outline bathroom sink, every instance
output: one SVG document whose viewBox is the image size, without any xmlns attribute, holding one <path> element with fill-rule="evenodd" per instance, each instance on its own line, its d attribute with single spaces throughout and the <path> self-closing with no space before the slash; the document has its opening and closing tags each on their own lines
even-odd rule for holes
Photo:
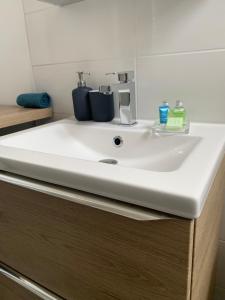
<svg viewBox="0 0 225 300">
<path fill-rule="evenodd" d="M 12 138 L 11 136 L 2 139 L 1 145 L 4 146 L 44 153 L 58 155 L 64 157 L 90 161 L 95 162 L 110 163 L 125 167 L 150 170 L 160 172 L 169 172 L 178 169 L 183 162 L 201 139 L 200 137 L 186 136 L 164 136 L 160 137 L 151 134 L 151 130 L 147 127 L 141 126 L 132 127 L 108 126 L 99 126 L 91 124 L 81 125 L 65 120 L 67 121 L 60 122 L 16 135 Z"/>
<path fill-rule="evenodd" d="M 190 218 L 198 217 L 202 209 L 205 197 L 215 175 L 218 166 L 223 156 L 225 140 L 225 125 L 199 124 L 192 124 L 190 135 L 156 135 L 152 133 L 150 122 L 140 122 L 134 126 L 126 127 L 108 123 L 97 123 L 89 122 L 79 123 L 71 118 L 56 122 L 0 138 L 0 170 L 9 172 L 105 196 L 118 200 Z"/>
</svg>

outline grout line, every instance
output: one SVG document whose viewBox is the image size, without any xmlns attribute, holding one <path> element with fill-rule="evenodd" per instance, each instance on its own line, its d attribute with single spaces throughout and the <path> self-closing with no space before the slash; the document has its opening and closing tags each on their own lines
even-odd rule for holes
<svg viewBox="0 0 225 300">
<path fill-rule="evenodd" d="M 34 68 L 50 66 L 58 65 L 71 64 L 88 63 L 93 62 L 91 63 L 99 62 L 110 61 L 127 60 L 132 60 L 135 58 L 133 57 L 120 57 L 116 58 L 106 58 L 100 59 L 102 58 L 97 59 L 93 59 L 79 60 L 64 61 L 60 62 L 47 63 L 39 64 L 33 64 L 32 67 Z"/>
<path fill-rule="evenodd" d="M 135 49 L 134 66 L 134 70 L 136 86 L 135 94 L 136 100 L 136 118 L 138 118 L 139 114 L 139 108 L 137 99 L 139 98 L 139 84 L 138 77 L 139 79 L 138 72 L 138 66 L 137 68 L 138 60 L 138 19 L 139 15 L 137 13 L 138 9 L 137 4 L 138 6 L 137 0 L 134 0 L 133 5 L 134 12 L 133 10 L 134 16 L 134 45 Z"/>
<path fill-rule="evenodd" d="M 33 64 L 32 66 L 33 68 L 38 67 L 43 67 L 48 66 L 59 65 L 75 63 L 83 63 L 96 62 L 100 62 L 116 60 L 122 60 L 127 59 L 125 60 L 132 59 L 132 60 L 135 59 L 138 61 L 140 59 L 152 58 L 157 57 L 167 57 L 171 56 L 188 55 L 200 54 L 213 53 L 220 53 L 225 52 L 225 48 L 221 48 L 222 49 L 197 50 L 196 51 L 184 52 L 166 53 L 162 54 L 154 54 L 143 56 L 136 56 L 137 54 L 132 57 L 128 58 L 123 57 L 111 58 L 106 58 L 100 59 L 102 58 L 97 59 L 77 60 L 65 61 L 48 63 L 38 64 Z"/>
<path fill-rule="evenodd" d="M 216 52 L 217 53 L 224 52 L 225 50 L 225 48 L 214 48 L 210 49 L 205 49 L 189 51 L 181 51 L 173 52 L 157 53 L 153 53 L 149 55 L 145 55 L 139 56 L 139 58 L 143 58 L 160 57 L 169 56 L 184 55 L 201 54 L 212 53 Z"/>
<path fill-rule="evenodd" d="M 28 26 L 25 14 L 25 8 L 24 3 L 25 2 L 21 1 L 22 10 L 23 12 L 23 16 L 25 31 L 26 39 L 28 50 L 28 51 L 30 66 L 31 79 L 32 83 L 33 91 L 36 91 L 36 84 L 34 76 L 33 69 L 31 54 L 31 48 L 28 32 Z"/>
</svg>

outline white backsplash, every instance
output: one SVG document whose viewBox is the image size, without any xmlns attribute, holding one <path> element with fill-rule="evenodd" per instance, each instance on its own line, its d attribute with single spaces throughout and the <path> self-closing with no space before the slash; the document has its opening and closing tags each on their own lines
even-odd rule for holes
<svg viewBox="0 0 225 300">
<path fill-rule="evenodd" d="M 223 34 L 225 30 L 225 23 L 222 12 L 225 11 L 225 4 L 223 0 L 191 0 L 187 1 L 173 0 L 88 0 L 62 8 L 32 0 L 23 0 L 33 67 L 36 83 L 38 90 L 47 90 L 53 96 L 55 113 L 72 114 L 71 91 L 76 84 L 76 71 L 83 69 L 93 72 L 91 81 L 95 86 L 105 81 L 104 74 L 106 72 L 131 68 L 137 70 L 138 106 L 138 117 L 146 119 L 155 117 L 159 103 L 166 99 L 173 105 L 176 99 L 182 99 L 187 107 L 191 120 L 196 121 L 225 122 L 225 89 L 223 89 L 224 71 L 220 66 L 225 59 L 225 38 Z"/>
<path fill-rule="evenodd" d="M 105 72 L 133 69 L 137 71 L 138 105 L 138 118 L 150 119 L 156 116 L 159 103 L 166 99 L 173 105 L 177 99 L 183 100 L 192 121 L 217 122 L 225 122 L 225 90 L 224 86 L 225 70 L 225 0 L 219 0 L 92 0 L 88 0 L 61 8 L 39 2 L 35 0 L 23 0 L 34 76 L 36 85 L 38 91 L 48 91 L 54 99 L 54 107 L 56 118 L 64 117 L 73 113 L 71 94 L 72 89 L 76 86 L 76 74 L 78 70 L 90 71 L 93 75 L 87 82 L 95 88 L 101 83 L 106 83 Z M 220 277 L 225 275 L 225 266 L 220 267 L 218 283 L 220 294 L 225 288 L 225 283 Z M 220 259 L 222 266 L 225 261 L 225 251 L 220 250 Z M 225 240 L 225 224 L 223 224 L 222 235 L 221 239 Z M 225 249 L 222 241 L 220 249 Z"/>
<path fill-rule="evenodd" d="M 210 51 L 171 55 L 161 55 L 138 58 L 139 97 L 139 101 L 138 106 L 141 117 L 145 118 L 154 117 L 156 108 L 162 100 L 166 100 L 173 105 L 175 105 L 175 100 L 179 99 L 183 101 L 192 121 L 221 122 L 225 122 L 225 90 L 223 81 L 225 77 L 225 68 L 221 68 L 221 64 L 225 64 L 225 51 Z"/>
<path fill-rule="evenodd" d="M 31 52 L 32 62 L 34 66 L 49 64 L 73 62 L 114 59 L 124 57 L 134 57 L 135 53 L 134 32 L 135 27 L 133 22 L 134 16 L 134 6 L 130 4 L 132 0 L 86 0 L 86 1 L 64 7 L 54 7 L 51 9 L 42 10 L 37 13 L 27 14 L 26 18 L 27 22 Z"/>
<path fill-rule="evenodd" d="M 174 0 L 152 0 L 153 5 L 152 8 L 153 12 L 152 33 L 152 42 L 153 48 L 152 52 L 158 54 L 185 52 L 220 49 L 225 47 L 224 31 L 225 27 L 224 13 L 225 9 L 225 1 L 221 0 L 190 0 L 186 1 Z"/>
<path fill-rule="evenodd" d="M 87 77 L 87 85 L 95 88 L 99 88 L 99 82 L 105 84 L 109 84 L 109 78 L 103 75 L 106 73 L 111 71 L 122 70 L 134 69 L 134 61 L 131 59 L 125 59 L 121 60 L 92 61 L 63 64 L 55 64 L 47 66 L 40 66 L 34 68 L 34 75 L 36 86 L 38 90 L 47 90 L 51 95 L 54 100 L 54 108 L 55 114 L 72 115 L 73 113 L 72 94 L 72 90 L 77 83 L 77 71 L 84 70 L 90 72 L 95 75 L 93 76 Z M 54 80 L 51 79 L 54 73 Z"/>
</svg>

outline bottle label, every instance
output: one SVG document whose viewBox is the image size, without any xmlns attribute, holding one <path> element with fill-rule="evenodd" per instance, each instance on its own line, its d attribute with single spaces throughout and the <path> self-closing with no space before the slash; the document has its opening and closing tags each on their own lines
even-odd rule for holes
<svg viewBox="0 0 225 300">
<path fill-rule="evenodd" d="M 168 129 L 182 129 L 184 124 L 183 122 L 183 118 L 177 117 L 169 117 L 166 127 Z"/>
</svg>

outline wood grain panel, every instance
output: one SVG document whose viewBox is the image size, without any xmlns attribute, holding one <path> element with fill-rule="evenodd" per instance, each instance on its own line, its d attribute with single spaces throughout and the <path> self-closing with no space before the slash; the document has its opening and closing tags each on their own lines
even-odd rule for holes
<svg viewBox="0 0 225 300">
<path fill-rule="evenodd" d="M 1 105 L 0 108 L 0 128 L 5 128 L 7 127 L 25 123 L 43 119 L 47 118 L 51 118 L 53 114 L 52 109 L 53 108 L 40 109 L 36 109 L 24 108 L 17 106 L 7 106 Z"/>
<path fill-rule="evenodd" d="M 70 202 L 37 192 L 0 182 L 0 260 L 47 288 L 69 300 L 189 300 L 191 275 L 194 222 L 190 220 L 176 219 L 145 222 L 137 221 Z"/>
<path fill-rule="evenodd" d="M 224 204 L 225 196 L 225 158 L 215 179 L 209 194 L 208 197 L 207 202 L 199 219 L 196 220 L 195 225 L 194 257 L 193 258 L 193 275 L 192 282 L 193 280 L 192 293 L 192 300 L 213 300 L 214 285 L 215 277 L 215 268 L 219 237 L 222 209 Z"/>
</svg>

